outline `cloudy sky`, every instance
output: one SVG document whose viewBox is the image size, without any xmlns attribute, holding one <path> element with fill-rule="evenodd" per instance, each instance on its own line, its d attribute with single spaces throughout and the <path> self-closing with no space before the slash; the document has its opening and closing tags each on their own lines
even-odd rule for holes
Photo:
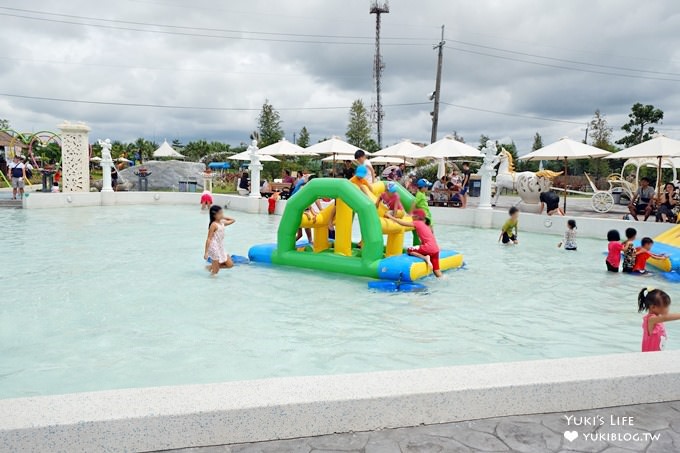
<svg viewBox="0 0 680 453">
<path fill-rule="evenodd" d="M 1 4 L 0 112 L 18 131 L 53 130 L 62 119 L 86 121 L 93 129 L 91 138 L 172 140 L 213 139 L 238 144 L 255 128 L 258 109 L 267 98 L 281 111 L 287 138 L 307 125 L 314 142 L 325 136 L 344 135 L 351 100 L 361 98 L 370 105 L 374 96 L 372 76 L 374 17 L 368 14 L 369 0 L 231 0 L 227 2 L 204 0 L 113 0 L 105 3 L 88 0 L 8 0 Z M 441 23 L 447 25 L 442 96 L 442 104 L 439 137 L 456 130 L 471 144 L 482 134 L 517 142 L 521 154 L 530 148 L 533 134 L 540 131 L 546 143 L 565 136 L 581 140 L 593 111 L 599 107 L 614 127 L 616 137 L 633 102 L 652 103 L 666 112 L 662 132 L 680 139 L 680 6 L 676 0 L 637 1 L 629 0 L 573 0 L 558 3 L 541 0 L 421 0 L 391 0 L 391 12 L 383 18 L 384 60 L 385 146 L 404 138 L 428 142 L 431 125 L 427 94 L 433 90 L 436 58 L 432 45 L 439 41 Z M 106 103 L 188 107 L 182 109 L 110 105 Z M 93 101 L 97 103 L 75 103 L 62 100 Z"/>
</svg>

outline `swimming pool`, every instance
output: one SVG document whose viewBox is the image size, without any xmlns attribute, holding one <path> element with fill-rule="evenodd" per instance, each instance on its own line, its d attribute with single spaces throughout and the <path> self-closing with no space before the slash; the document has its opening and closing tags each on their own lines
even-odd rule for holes
<svg viewBox="0 0 680 453">
<path fill-rule="evenodd" d="M 283 376 L 331 374 L 591 355 L 640 350 L 641 316 L 636 313 L 636 294 L 642 285 L 670 286 L 662 280 L 604 273 L 603 241 L 580 239 L 578 253 L 558 251 L 556 236 L 520 234 L 520 247 L 498 246 L 496 231 L 436 225 L 440 246 L 460 250 L 466 257 L 467 269 L 447 274 L 443 281 L 427 280 L 427 294 L 380 294 L 367 291 L 367 280 L 301 270 L 242 265 L 211 279 L 203 268 L 202 255 L 208 217 L 192 207 L 142 206 L 0 211 L 4 232 L 0 241 L 5 258 L 0 305 L 0 398 L 53 394 L 134 387 L 204 383 Z M 238 222 L 227 230 L 228 251 L 244 255 L 252 244 L 274 241 L 279 218 L 231 212 Z M 680 349 L 680 323 L 668 323 L 669 349 Z"/>
</svg>

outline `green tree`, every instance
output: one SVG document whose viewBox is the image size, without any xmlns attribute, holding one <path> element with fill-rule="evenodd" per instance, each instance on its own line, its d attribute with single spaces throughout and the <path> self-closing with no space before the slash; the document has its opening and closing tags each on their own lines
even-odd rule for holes
<svg viewBox="0 0 680 453">
<path fill-rule="evenodd" d="M 348 142 L 353 145 L 368 151 L 367 148 L 371 147 L 371 126 L 367 109 L 361 99 L 357 99 L 352 104 L 349 115 L 349 121 L 346 132 L 346 137 Z"/>
<path fill-rule="evenodd" d="M 196 141 L 191 141 L 187 143 L 183 150 L 184 155 L 190 160 L 197 161 L 211 153 L 211 147 L 209 143 L 205 140 L 198 140 Z"/>
<path fill-rule="evenodd" d="M 481 133 L 478 148 L 480 150 L 481 150 L 485 147 L 487 142 L 490 138 L 487 136 Z"/>
<path fill-rule="evenodd" d="M 258 117 L 258 128 L 259 134 L 258 147 L 262 148 L 275 143 L 284 138 L 285 134 L 281 126 L 282 122 L 279 112 L 266 100 Z"/>
<path fill-rule="evenodd" d="M 544 147 L 542 139 L 542 137 L 539 132 L 536 132 L 533 139 L 532 150 L 533 151 L 535 151 Z"/>
<path fill-rule="evenodd" d="M 174 149 L 179 152 L 182 148 L 183 150 L 183 145 L 181 141 L 178 139 L 173 139 L 171 145 L 173 148 Z"/>
<path fill-rule="evenodd" d="M 298 140 L 297 138 L 297 143 L 300 147 L 305 148 L 309 146 L 310 140 L 310 136 L 309 132 L 306 127 L 307 126 L 303 126 L 299 133 Z"/>
<path fill-rule="evenodd" d="M 592 146 L 608 151 L 613 151 L 616 149 L 611 142 L 611 137 L 613 129 L 609 126 L 606 117 L 597 109 L 594 113 L 593 117 L 589 124 L 589 136 L 592 141 Z M 602 176 L 607 176 L 610 172 L 610 161 L 605 159 L 589 159 L 587 171 L 592 174 L 598 179 Z"/>
<path fill-rule="evenodd" d="M 621 129 L 628 133 L 626 136 L 615 143 L 629 147 L 651 139 L 657 131 L 653 126 L 663 120 L 664 114 L 662 110 L 656 108 L 652 105 L 644 105 L 638 102 L 633 105 L 630 114 L 628 115 L 629 119 L 628 123 L 624 124 Z"/>
<path fill-rule="evenodd" d="M 5 130 L 10 129 L 11 126 L 9 121 L 6 119 L 0 119 L 0 130 Z"/>
<path fill-rule="evenodd" d="M 153 158 L 153 152 L 159 147 L 156 143 L 140 137 L 134 142 L 133 147 L 134 145 L 134 150 L 139 152 L 143 160 L 147 160 Z"/>
</svg>

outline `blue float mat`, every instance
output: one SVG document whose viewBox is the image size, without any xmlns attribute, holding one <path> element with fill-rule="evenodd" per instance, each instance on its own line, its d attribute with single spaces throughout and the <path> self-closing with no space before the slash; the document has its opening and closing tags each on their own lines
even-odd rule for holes
<svg viewBox="0 0 680 453">
<path fill-rule="evenodd" d="M 386 292 L 423 292 L 427 290 L 426 286 L 421 284 L 415 283 L 406 282 L 402 283 L 394 281 L 381 280 L 379 281 L 372 281 L 368 283 L 368 288 L 375 291 Z"/>
</svg>

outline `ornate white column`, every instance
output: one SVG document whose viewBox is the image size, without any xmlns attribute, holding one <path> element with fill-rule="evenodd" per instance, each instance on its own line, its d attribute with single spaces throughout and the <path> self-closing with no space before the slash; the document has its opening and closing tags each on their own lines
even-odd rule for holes
<svg viewBox="0 0 680 453">
<path fill-rule="evenodd" d="M 103 141 L 99 140 L 99 144 L 102 150 L 102 159 L 100 165 L 102 169 L 103 175 L 103 181 L 102 188 L 101 192 L 113 192 L 111 174 L 114 164 L 111 154 L 111 143 L 109 138 Z"/>
<path fill-rule="evenodd" d="M 260 163 L 259 156 L 259 149 L 257 146 L 257 140 L 253 140 L 251 144 L 248 148 L 249 153 L 251 158 L 249 168 L 251 173 L 250 182 L 251 189 L 249 197 L 253 198 L 261 198 L 260 189 L 260 174 L 263 168 L 262 164 Z"/>
<path fill-rule="evenodd" d="M 498 163 L 497 150 L 495 143 L 491 140 L 488 140 L 486 145 L 483 150 L 484 158 L 483 163 L 478 172 L 480 174 L 481 178 L 480 199 L 478 207 L 480 209 L 492 209 L 491 202 L 492 180 L 496 173 L 495 167 Z"/>
<path fill-rule="evenodd" d="M 89 158 L 89 143 L 88 134 L 91 129 L 85 123 L 71 123 L 66 121 L 59 126 L 61 132 L 62 154 L 62 170 L 63 192 L 90 192 Z"/>
</svg>

